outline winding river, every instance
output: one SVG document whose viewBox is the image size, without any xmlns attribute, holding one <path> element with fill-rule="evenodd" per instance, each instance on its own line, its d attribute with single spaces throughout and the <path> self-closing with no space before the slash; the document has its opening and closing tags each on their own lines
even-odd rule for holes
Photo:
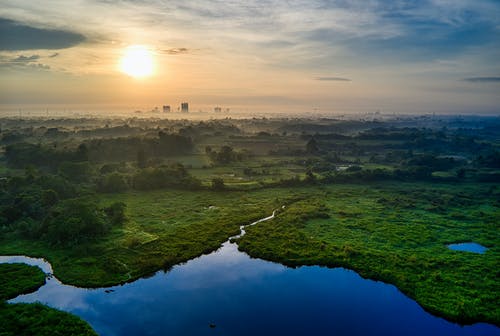
<svg viewBox="0 0 500 336">
<path fill-rule="evenodd" d="M 155 335 L 394 335 L 500 335 L 500 329 L 492 325 L 481 323 L 469 326 L 460 326 L 425 312 L 418 304 L 401 293 L 396 287 L 380 282 L 363 279 L 355 272 L 340 268 L 331 269 L 317 266 L 311 266 L 292 269 L 279 264 L 252 258 L 238 250 L 237 245 L 229 241 L 246 233 L 242 225 L 241 233 L 225 242 L 218 250 L 178 265 L 167 272 L 157 272 L 154 276 L 123 285 L 106 288 L 90 289 L 80 288 L 62 284 L 57 278 L 49 276 L 46 284 L 33 293 L 16 297 L 9 302 L 32 302 L 39 301 L 48 305 L 78 315 L 89 323 L 102 336 Z M 53 273 L 50 264 L 42 259 L 37 259 L 20 256 L 0 256 L 0 262 L 22 262 L 41 267 L 44 272 Z M 249 225 L 254 225 L 274 218 L 274 214 Z"/>
</svg>

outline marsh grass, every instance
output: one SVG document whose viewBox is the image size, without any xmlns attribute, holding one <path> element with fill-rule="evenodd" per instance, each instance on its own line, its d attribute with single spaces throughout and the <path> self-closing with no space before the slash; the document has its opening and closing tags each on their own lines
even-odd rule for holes
<svg viewBox="0 0 500 336">
<path fill-rule="evenodd" d="M 127 221 L 123 226 L 114 228 L 112 232 L 101 238 L 69 248 L 58 246 L 51 246 L 41 241 L 13 239 L 4 239 L 0 245 L 0 254 L 22 254 L 37 257 L 43 257 L 50 261 L 58 278 L 65 283 L 86 287 L 101 287 L 127 282 L 163 269 L 167 270 L 174 265 L 215 250 L 226 240 L 239 232 L 239 226 L 267 216 L 284 202 L 286 198 L 297 193 L 284 189 L 267 189 L 253 192 L 169 191 L 137 192 L 131 193 L 99 195 L 100 203 L 104 206 L 117 202 L 124 202 L 127 206 L 126 211 Z"/>
<path fill-rule="evenodd" d="M 386 183 L 365 186 L 349 185 L 326 187 L 321 195 L 317 195 L 314 201 L 309 200 L 292 203 L 273 220 L 248 229 L 247 234 L 238 242 L 241 249 L 253 256 L 283 263 L 290 266 L 311 265 L 339 266 L 355 270 L 364 277 L 392 283 L 430 312 L 464 324 L 481 321 L 500 325 L 500 286 L 498 282 L 500 265 L 500 210 L 497 202 L 499 194 L 490 190 L 491 185 L 471 185 L 392 184 Z M 485 254 L 476 254 L 453 251 L 447 248 L 447 243 L 473 241 L 490 248 Z"/>
</svg>

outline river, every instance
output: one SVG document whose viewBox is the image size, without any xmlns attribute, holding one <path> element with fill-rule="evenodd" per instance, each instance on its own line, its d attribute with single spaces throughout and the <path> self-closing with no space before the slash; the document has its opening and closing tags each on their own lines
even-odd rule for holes
<svg viewBox="0 0 500 336">
<path fill-rule="evenodd" d="M 500 329 L 492 325 L 481 323 L 469 326 L 460 326 L 425 312 L 418 304 L 401 293 L 395 286 L 361 278 L 356 272 L 340 268 L 329 269 L 324 267 L 310 266 L 292 269 L 279 264 L 252 258 L 238 250 L 237 245 L 228 240 L 218 250 L 178 265 L 167 272 L 160 271 L 153 276 L 122 285 L 106 288 L 91 289 L 79 288 L 63 284 L 57 278 L 49 277 L 46 284 L 34 293 L 19 296 L 8 302 L 32 302 L 39 301 L 53 307 L 78 315 L 89 323 L 101 336 L 160 335 L 388 335 L 500 335 Z M 47 274 L 52 272 L 51 266 L 43 260 L 19 256 L 7 257 L 0 257 L 0 262 L 23 262 L 40 266 Z M 272 220 L 272 215 L 262 220 Z"/>
</svg>

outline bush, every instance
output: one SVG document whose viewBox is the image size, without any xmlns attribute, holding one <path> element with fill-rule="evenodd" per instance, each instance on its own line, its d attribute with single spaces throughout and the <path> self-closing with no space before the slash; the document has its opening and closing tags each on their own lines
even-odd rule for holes
<svg viewBox="0 0 500 336">
<path fill-rule="evenodd" d="M 126 208 L 126 204 L 122 202 L 116 202 L 105 208 L 104 207 L 104 211 L 109 220 L 112 225 L 123 225 L 126 220 L 125 210 Z"/>
<path fill-rule="evenodd" d="M 212 180 L 211 187 L 213 190 L 220 191 L 224 190 L 225 188 L 224 180 L 221 178 L 213 178 Z"/>
<path fill-rule="evenodd" d="M 71 181 L 80 183 L 81 182 L 88 182 L 90 179 L 92 170 L 90 164 L 87 162 L 63 162 L 59 167 L 60 174 L 66 178 Z"/>
<path fill-rule="evenodd" d="M 129 187 L 129 186 L 124 175 L 116 172 L 113 172 L 103 177 L 98 181 L 97 186 L 98 190 L 102 192 L 110 192 L 108 193 L 121 192 L 126 191 Z"/>
</svg>

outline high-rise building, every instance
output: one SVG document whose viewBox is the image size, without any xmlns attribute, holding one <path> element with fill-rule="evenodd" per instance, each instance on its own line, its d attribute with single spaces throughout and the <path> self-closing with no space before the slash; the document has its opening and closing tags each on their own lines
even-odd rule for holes
<svg viewBox="0 0 500 336">
<path fill-rule="evenodd" d="M 217 105 L 214 109 L 215 114 L 216 113 L 220 113 L 222 110 L 222 108 L 218 106 Z"/>
<path fill-rule="evenodd" d="M 171 110 L 170 105 L 163 105 L 163 112 L 165 113 L 169 113 Z"/>
<path fill-rule="evenodd" d="M 188 113 L 189 111 L 189 107 L 187 102 L 183 102 L 182 104 L 181 102 L 181 112 L 183 112 Z"/>
</svg>

